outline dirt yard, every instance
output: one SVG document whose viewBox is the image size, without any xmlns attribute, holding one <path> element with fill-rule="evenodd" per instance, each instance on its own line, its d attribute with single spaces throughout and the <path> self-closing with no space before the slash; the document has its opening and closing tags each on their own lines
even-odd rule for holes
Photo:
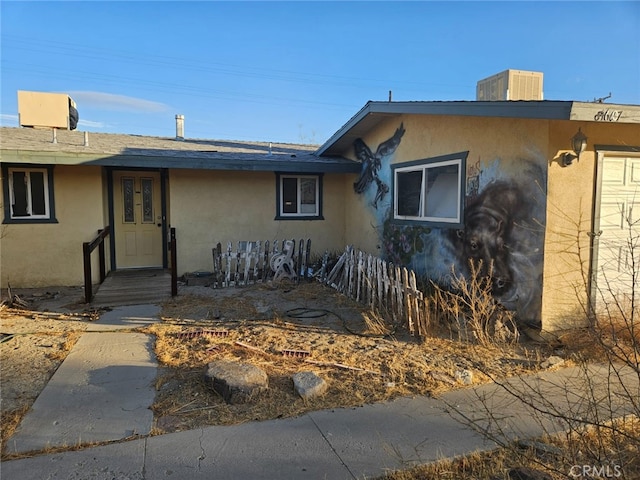
<svg viewBox="0 0 640 480">
<path fill-rule="evenodd" d="M 82 292 L 80 288 L 65 288 L 51 289 L 32 289 L 13 292 L 22 303 L 11 308 L 4 303 L 9 298 L 7 291 L 2 291 L 0 310 L 0 410 L 2 430 L 1 434 L 2 444 L 12 434 L 22 418 L 82 333 L 98 318 L 99 312 L 85 311 L 85 305 L 81 303 Z"/>
<path fill-rule="evenodd" d="M 267 284 L 219 290 L 202 287 L 180 286 L 179 296 L 163 305 L 161 322 L 141 330 L 155 336 L 155 351 L 160 367 L 156 382 L 157 397 L 153 407 L 156 424 L 154 433 L 159 434 L 209 425 L 229 424 L 294 416 L 313 410 L 356 406 L 387 400 L 404 395 L 433 395 L 465 385 L 460 376 L 465 370 L 472 373 L 473 385 L 488 381 L 488 375 L 508 376 L 540 368 L 540 363 L 552 353 L 546 347 L 533 344 L 488 348 L 457 341 L 456 334 L 434 328 L 434 336 L 423 340 L 410 337 L 402 326 L 390 324 L 349 299 L 318 283 L 298 284 Z M 80 336 L 101 313 L 85 308 L 80 287 L 15 291 L 26 304 L 21 308 L 0 306 L 0 345 L 2 442 L 11 435 L 28 409 Z M 232 359 L 251 363 L 265 370 L 269 377 L 269 390 L 247 404 L 228 405 L 204 384 L 203 373 L 208 363 L 217 359 Z M 299 371 L 313 371 L 327 381 L 329 388 L 323 397 L 305 401 L 295 394 L 290 376 Z"/>
</svg>

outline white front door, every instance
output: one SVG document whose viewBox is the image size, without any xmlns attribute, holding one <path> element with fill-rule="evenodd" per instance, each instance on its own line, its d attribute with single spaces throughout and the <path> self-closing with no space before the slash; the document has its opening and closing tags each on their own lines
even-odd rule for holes
<svg viewBox="0 0 640 480">
<path fill-rule="evenodd" d="M 116 268 L 162 267 L 163 263 L 162 240 L 162 224 L 160 182 L 160 174 L 156 172 L 118 171 L 113 173 L 114 203 L 114 218 L 116 262 Z"/>
<path fill-rule="evenodd" d="M 594 277 L 596 283 L 594 292 L 597 310 L 614 300 L 626 305 L 634 288 L 640 288 L 633 283 L 639 281 L 640 263 L 640 158 L 626 155 L 604 154 L 600 162 L 600 204 L 596 216 L 595 229 L 597 237 L 597 245 Z"/>
</svg>

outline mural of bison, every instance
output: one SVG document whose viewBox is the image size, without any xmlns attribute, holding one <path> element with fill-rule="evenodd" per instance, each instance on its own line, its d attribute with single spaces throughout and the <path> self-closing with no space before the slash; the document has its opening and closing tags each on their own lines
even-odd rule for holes
<svg viewBox="0 0 640 480">
<path fill-rule="evenodd" d="M 370 204 L 378 223 L 382 254 L 387 260 L 411 268 L 425 279 L 446 287 L 453 269 L 467 277 L 471 276 L 470 261 L 482 267 L 476 274 L 486 277 L 490 275 L 492 296 L 507 309 L 515 312 L 517 324 L 539 330 L 541 326 L 541 311 L 544 232 L 546 209 L 546 180 L 544 155 L 532 154 L 530 158 L 493 159 L 489 162 L 479 160 L 468 172 L 462 228 L 451 228 L 422 224 L 409 225 L 394 221 L 392 200 L 385 199 L 391 179 L 391 158 L 405 134 L 404 124 L 400 124 L 392 137 L 378 146 L 374 155 L 361 138 L 354 141 L 355 156 L 362 162 L 362 171 L 353 188 L 357 194 L 365 194 L 375 182 L 377 189 Z"/>
<path fill-rule="evenodd" d="M 469 261 L 482 266 L 479 274 L 487 276 L 491 270 L 492 292 L 497 300 L 508 309 L 517 312 L 517 323 L 539 329 L 541 325 L 540 313 L 541 308 L 544 229 L 544 198 L 537 182 L 531 182 L 526 186 L 516 181 L 497 180 L 489 183 L 475 198 L 468 199 L 464 217 L 464 227 L 454 232 L 450 237 L 459 267 L 469 276 Z"/>
</svg>

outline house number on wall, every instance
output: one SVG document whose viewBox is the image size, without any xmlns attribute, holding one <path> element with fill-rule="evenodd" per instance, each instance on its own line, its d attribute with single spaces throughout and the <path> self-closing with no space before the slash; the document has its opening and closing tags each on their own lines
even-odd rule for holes
<svg viewBox="0 0 640 480">
<path fill-rule="evenodd" d="M 608 110 L 601 110 L 597 112 L 594 116 L 594 121 L 600 121 L 617 122 L 622 114 L 622 110 L 612 110 L 606 109 Z"/>
</svg>

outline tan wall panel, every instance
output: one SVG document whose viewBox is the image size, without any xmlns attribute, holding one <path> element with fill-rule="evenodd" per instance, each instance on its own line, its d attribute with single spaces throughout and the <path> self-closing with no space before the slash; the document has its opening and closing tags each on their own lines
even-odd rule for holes
<svg viewBox="0 0 640 480">
<path fill-rule="evenodd" d="M 438 116 L 404 116 L 381 123 L 363 139 L 374 153 L 378 145 L 391 137 L 402 121 L 406 131 L 395 153 L 390 156 L 390 162 L 386 165 L 389 185 L 391 181 L 389 165 L 393 164 L 469 151 L 467 162 L 467 175 L 473 175 L 476 171 L 490 167 L 499 163 L 517 172 L 516 159 L 534 159 L 538 161 L 546 155 L 548 138 L 547 122 L 538 122 L 530 120 L 474 118 Z M 347 237 L 349 241 L 372 253 L 381 251 L 381 242 L 382 226 L 378 216 L 364 195 L 355 195 L 353 188 L 355 177 L 346 184 L 346 196 L 354 198 L 347 207 Z M 378 206 L 378 212 L 384 211 L 391 206 L 391 190 L 382 204 Z M 351 159 L 356 158 L 352 147 L 342 154 Z M 379 174 L 384 175 L 385 164 Z M 371 185 L 371 189 L 375 190 L 375 185 Z"/>
<path fill-rule="evenodd" d="M 0 240 L 0 275 L 2 288 L 6 288 L 8 283 L 16 288 L 83 285 L 82 243 L 93 239 L 99 229 L 104 227 L 103 206 L 102 176 L 100 167 L 75 167 L 57 166 L 53 169 L 55 209 L 58 223 L 52 224 L 5 224 L 1 226 L 2 236 Z M 92 258 L 94 281 L 98 278 L 97 250 Z"/>
<path fill-rule="evenodd" d="M 588 280 L 591 258 L 590 248 L 596 167 L 595 145 L 623 146 L 640 146 L 640 125 L 620 125 L 605 123 L 581 122 L 555 122 L 551 124 L 548 155 L 550 160 L 548 185 L 547 224 L 545 243 L 543 302 L 543 317 L 546 329 L 553 330 L 575 327 L 586 322 Z M 571 138 L 580 128 L 588 138 L 586 151 L 572 165 L 562 168 L 559 163 L 562 153 L 570 152 Z"/>
<path fill-rule="evenodd" d="M 358 195 L 348 214 L 347 239 L 357 238 L 370 252 L 380 254 L 391 261 L 413 269 L 425 279 L 446 283 L 454 265 L 457 273 L 468 269 L 468 260 L 471 256 L 486 266 L 493 264 L 496 296 L 510 309 L 516 311 L 523 324 L 540 325 L 542 283 L 546 178 L 548 137 L 548 121 L 407 115 L 390 119 L 377 125 L 363 140 L 374 154 L 379 145 L 392 137 L 402 122 L 405 132 L 395 152 L 382 159 L 378 176 L 389 188 L 389 192 L 376 209 L 371 204 L 379 187 L 373 181 L 362 195 Z M 465 176 L 466 211 L 474 215 L 474 220 L 462 226 L 416 222 L 391 221 L 393 186 L 391 167 L 395 164 L 452 155 L 468 151 Z M 470 248 L 477 238 L 482 246 L 474 252 Z M 355 158 L 354 151 L 346 151 L 351 158 Z"/>
<path fill-rule="evenodd" d="M 323 220 L 274 220 L 276 213 L 276 177 L 274 173 L 250 172 L 196 171 L 186 170 L 171 170 L 169 179 L 170 203 L 170 223 L 176 230 L 178 249 L 178 273 L 213 270 L 211 249 L 220 241 L 225 249 L 228 241 L 236 242 L 242 240 L 257 241 L 310 238 L 313 252 L 320 255 L 326 250 L 344 250 L 344 202 L 343 176 L 327 174 L 323 177 Z"/>
</svg>

